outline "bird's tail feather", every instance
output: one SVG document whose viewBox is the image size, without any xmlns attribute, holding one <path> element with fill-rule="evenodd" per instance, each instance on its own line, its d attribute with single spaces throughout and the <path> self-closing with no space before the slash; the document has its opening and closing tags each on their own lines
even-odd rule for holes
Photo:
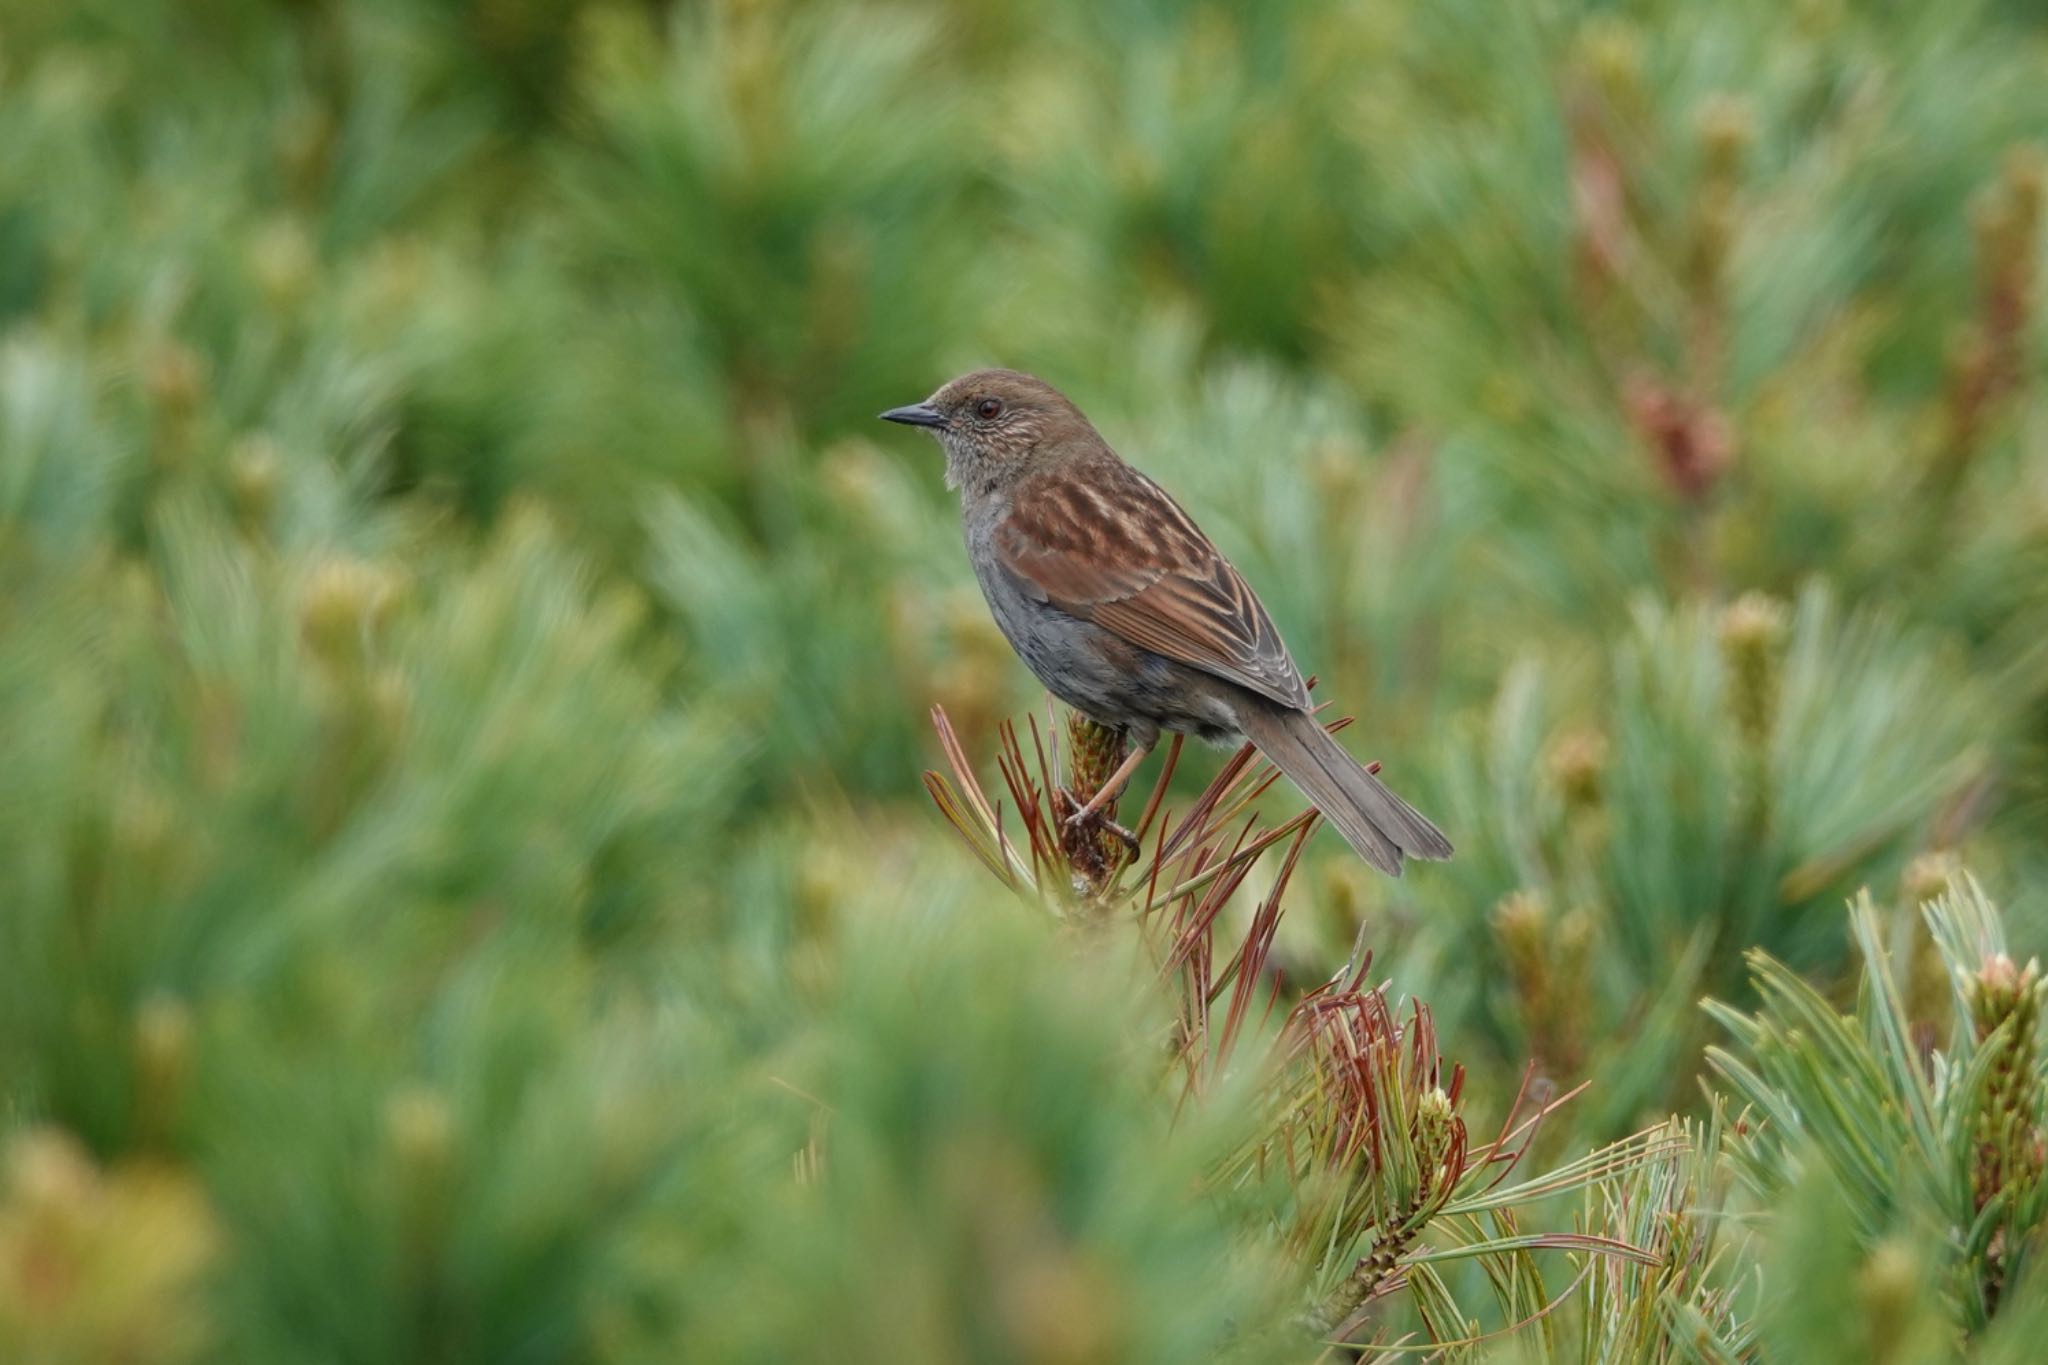
<svg viewBox="0 0 2048 1365">
<path fill-rule="evenodd" d="M 1393 876 L 1400 876 L 1403 855 L 1425 859 L 1444 859 L 1452 856 L 1452 845 L 1435 826 L 1356 762 L 1309 713 L 1260 700 L 1249 700 L 1239 707 L 1238 722 L 1245 736 L 1295 784 L 1368 862 Z"/>
</svg>

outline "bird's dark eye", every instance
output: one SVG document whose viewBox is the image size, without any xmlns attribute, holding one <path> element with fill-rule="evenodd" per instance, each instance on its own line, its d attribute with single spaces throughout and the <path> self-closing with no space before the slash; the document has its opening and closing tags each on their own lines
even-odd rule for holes
<svg viewBox="0 0 2048 1365">
<path fill-rule="evenodd" d="M 977 402 L 975 409 L 976 415 L 983 420 L 991 420 L 998 416 L 1003 410 L 1003 404 L 1000 399 L 993 397 L 985 397 Z"/>
</svg>

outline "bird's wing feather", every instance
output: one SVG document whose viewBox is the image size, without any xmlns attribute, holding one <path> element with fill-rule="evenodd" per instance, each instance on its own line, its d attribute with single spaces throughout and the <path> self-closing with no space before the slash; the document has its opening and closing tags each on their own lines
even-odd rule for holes
<svg viewBox="0 0 2048 1365">
<path fill-rule="evenodd" d="M 1309 701 L 1306 686 L 1268 614 L 1243 578 L 1158 485 L 1112 456 L 1056 478 L 1030 481 L 1018 487 L 1013 508 L 996 529 L 992 540 L 999 562 L 1034 597 L 1156 653 L 1221 677 L 1288 706 L 1305 707 Z"/>
</svg>

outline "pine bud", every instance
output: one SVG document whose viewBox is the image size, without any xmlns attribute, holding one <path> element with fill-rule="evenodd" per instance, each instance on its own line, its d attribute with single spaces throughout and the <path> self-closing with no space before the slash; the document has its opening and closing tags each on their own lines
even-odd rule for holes
<svg viewBox="0 0 2048 1365">
<path fill-rule="evenodd" d="M 1756 136 L 1756 116 L 1751 102 L 1741 96 L 1724 93 L 1711 96 L 1699 109 L 1695 122 L 1707 175 L 1718 180 L 1734 175 Z"/>
<path fill-rule="evenodd" d="M 161 872 L 167 855 L 171 853 L 176 828 L 173 805 L 162 793 L 135 782 L 122 784 L 114 796 L 112 829 L 117 847 L 125 861 L 138 868 Z"/>
<path fill-rule="evenodd" d="M 1762 592 L 1751 592 L 1744 595 L 1726 609 L 1722 618 L 1721 637 L 1725 646 L 1739 659 L 1761 654 L 1776 647 L 1785 637 L 1786 615 L 1782 604 Z"/>
<path fill-rule="evenodd" d="M 1702 166 L 1694 209 L 1694 230 L 1689 263 L 1690 285 L 1703 308 L 1716 309 L 1726 263 L 1737 228 L 1737 200 L 1742 160 L 1755 136 L 1754 115 L 1746 102 L 1736 96 L 1720 95 L 1707 100 L 1696 116 L 1696 133 L 1700 144 Z"/>
<path fill-rule="evenodd" d="M 1978 971 L 1964 982 L 1963 994 L 1977 1041 L 1995 1047 L 1974 1126 L 1976 1154 L 1972 1183 L 1976 1206 L 1981 1209 L 2003 1192 L 2029 1189 L 2041 1179 L 2044 1103 L 2036 1075 L 2039 1024 L 2044 987 L 2038 962 L 2030 959 L 2023 969 L 2000 952 L 1986 959 Z M 1989 1267 L 1994 1284 L 2002 1278 L 2002 1263 Z"/>
<path fill-rule="evenodd" d="M 1608 754 L 1608 742 L 1604 735 L 1593 729 L 1573 729 L 1562 734 L 1552 743 L 1547 756 L 1547 768 L 1552 782 L 1564 800 L 1567 810 L 1575 813 L 1591 809 L 1599 804 Z"/>
<path fill-rule="evenodd" d="M 1355 506 L 1365 487 L 1365 462 L 1361 451 L 1348 441 L 1325 440 L 1317 443 L 1308 463 L 1308 476 L 1322 508 L 1340 510 Z"/>
<path fill-rule="evenodd" d="M 1415 1153 L 1424 1191 L 1437 1191 L 1442 1181 L 1457 1174 L 1445 1169 L 1460 1122 L 1450 1097 L 1441 1087 L 1433 1087 L 1418 1099 L 1415 1120 Z"/>
<path fill-rule="evenodd" d="M 874 446 L 864 441 L 845 441 L 828 448 L 818 459 L 817 476 L 853 529 L 880 544 L 900 543 L 912 533 L 908 508 L 913 505 L 906 496 L 896 469 L 880 457 Z"/>
<path fill-rule="evenodd" d="M 84 1151 L 67 1135 L 55 1129 L 32 1129 L 15 1138 L 7 1152 L 9 1203 L 33 1219 L 61 1224 L 71 1222 L 91 1203 L 97 1191 L 98 1175 Z"/>
<path fill-rule="evenodd" d="M 384 1125 L 392 1182 L 392 1200 L 398 1212 L 406 1256 L 416 1265 L 431 1258 L 442 1237 L 453 1196 L 451 1182 L 456 1136 L 455 1117 L 442 1094 L 424 1086 L 409 1086 L 393 1093 L 385 1108 Z"/>
<path fill-rule="evenodd" d="M 166 1140 L 182 1106 L 192 1062 L 194 1026 L 189 1008 L 182 1002 L 165 995 L 146 1000 L 137 1011 L 134 1030 L 138 1125 L 151 1141 Z"/>
<path fill-rule="evenodd" d="M 286 182 L 297 191 L 307 194 L 319 187 L 328 173 L 338 135 L 335 121 L 327 111 L 309 100 L 287 108 L 274 124 L 274 147 L 279 169 Z"/>
<path fill-rule="evenodd" d="M 1311 900 L 1333 941 L 1344 942 L 1354 938 L 1369 909 L 1379 896 L 1379 888 L 1371 881 L 1374 875 L 1357 859 L 1332 859 L 1325 862 L 1317 871 L 1318 894 Z"/>
<path fill-rule="evenodd" d="M 1127 754 L 1127 745 L 1121 732 L 1102 726 L 1078 712 L 1069 711 L 1067 715 L 1070 785 L 1080 800 L 1085 801 L 1099 791 L 1117 770 Z"/>
<path fill-rule="evenodd" d="M 265 434 L 252 433 L 240 438 L 235 444 L 228 459 L 228 490 L 237 514 L 246 527 L 260 526 L 270 519 L 282 481 L 283 465 L 277 443 Z"/>
<path fill-rule="evenodd" d="M 1497 904 L 1490 919 L 1512 982 L 1524 1028 L 1533 1036 L 1541 1031 L 1550 993 L 1549 948 L 1550 917 L 1547 908 L 1539 894 L 1526 889 L 1513 892 Z"/>
<path fill-rule="evenodd" d="M 10 1361 L 118 1361 L 157 1365 L 198 1358 L 208 1326 L 198 1285 L 220 1242 L 215 1221 L 194 1182 L 159 1164 L 101 1171 L 72 1137 L 53 1129 L 31 1129 L 14 1138 L 7 1151 L 7 1185 L 0 1197 L 0 1338 Z"/>
<path fill-rule="evenodd" d="M 1534 891 L 1523 889 L 1511 893 L 1498 903 L 1491 915 L 1496 935 L 1511 963 L 1539 961 L 1545 956 L 1543 948 L 1548 926 L 1548 913 L 1541 896 Z"/>
<path fill-rule="evenodd" d="M 1949 892 L 1960 869 L 1958 861 L 1953 853 L 1943 849 L 1919 855 L 1909 862 L 1901 875 L 1901 887 L 1909 905 L 1920 906 Z"/>
<path fill-rule="evenodd" d="M 806 939 L 832 935 L 841 906 L 846 903 L 853 888 L 859 885 L 863 867 L 837 840 L 819 839 L 806 842 L 803 853 L 796 861 L 792 897 L 797 927 Z"/>
<path fill-rule="evenodd" d="M 1420 1097 L 1417 1110 L 1418 1131 L 1423 1133 L 1447 1135 L 1456 1113 L 1448 1095 L 1440 1086 L 1434 1086 Z"/>
<path fill-rule="evenodd" d="M 453 1146 L 454 1120 L 447 1103 L 438 1092 L 421 1085 L 400 1090 L 391 1097 L 386 1107 L 385 1120 L 387 1139 L 403 1173 L 436 1182 L 448 1165 Z"/>
<path fill-rule="evenodd" d="M 1077 890 L 1086 898 L 1098 897 L 1134 854 L 1110 825 L 1116 817 L 1120 794 L 1114 794 L 1098 808 L 1100 823 L 1067 826 L 1066 819 L 1104 788 L 1128 754 L 1128 747 L 1122 732 L 1102 726 L 1071 710 L 1067 717 L 1069 783 L 1064 791 L 1053 793 L 1052 814 L 1059 823 L 1057 837 L 1073 873 Z"/>
<path fill-rule="evenodd" d="M 1514 892 L 1497 904 L 1491 919 L 1513 988 L 1515 1004 L 1533 1056 L 1551 1075 L 1577 1066 L 1583 1041 L 1584 982 L 1593 929 L 1592 917 L 1580 909 L 1555 918 L 1539 894 L 1526 890 Z"/>
<path fill-rule="evenodd" d="M 1787 614 L 1783 604 L 1761 592 L 1746 593 L 1723 611 L 1719 631 L 1723 655 L 1732 676 L 1731 701 L 1739 726 L 1752 745 L 1760 746 L 1767 741 L 1775 719 L 1778 697 L 1781 647 L 1787 633 Z"/>
<path fill-rule="evenodd" d="M 2018 968 L 2007 954 L 1999 953 L 1986 959 L 1975 976 L 1966 983 L 1965 995 L 1970 1007 L 1976 1037 L 1981 1042 L 2002 1024 L 2016 1016 L 2025 1018 L 2036 1002 L 2039 973 L 2038 961 L 2030 960 L 2024 969 Z"/>
<path fill-rule="evenodd" d="M 1643 61 L 1643 44 L 1639 31 L 1625 20 L 1603 18 L 1589 23 L 1579 45 L 1583 62 L 1599 87 L 1609 94 L 1631 95 L 1639 88 Z"/>
<path fill-rule="evenodd" d="M 1938 1039 L 1946 1033 L 1953 1006 L 1949 968 L 1934 937 L 1916 908 L 1944 893 L 1956 868 L 1946 854 L 1928 854 L 1912 860 L 1901 879 L 1907 910 L 1895 921 L 1890 952 L 1895 960 L 1904 960 L 1904 1003 L 1912 1041 L 1924 1066 L 1930 1061 Z"/>
<path fill-rule="evenodd" d="M 312 244 L 303 228 L 294 219 L 280 218 L 268 222 L 255 232 L 248 244 L 246 258 L 249 271 L 265 298 L 273 308 L 281 312 L 289 309 L 305 298 L 316 276 L 318 262 Z"/>
<path fill-rule="evenodd" d="M 402 738 L 412 718 L 414 690 L 404 671 L 386 666 L 375 671 L 369 679 L 366 697 L 366 716 L 374 728 L 374 736 L 387 745 Z"/>
<path fill-rule="evenodd" d="M 206 383 L 205 368 L 200 356 L 192 349 L 174 338 L 165 338 L 149 349 L 143 363 L 144 386 L 152 400 L 172 416 L 180 418 L 190 415 L 204 395 Z"/>
<path fill-rule="evenodd" d="M 400 596 L 397 577 L 377 565 L 351 558 L 334 558 L 316 566 L 307 579 L 300 597 L 301 633 L 314 653 L 333 666 L 360 660 L 372 635 L 385 622 Z"/>
<path fill-rule="evenodd" d="M 1911 1319 L 1926 1280 L 1924 1267 L 1911 1244 L 1896 1236 L 1877 1243 L 1857 1275 L 1856 1287 L 1874 1342 L 1882 1342 Z"/>
<path fill-rule="evenodd" d="M 929 690 L 963 734 L 985 734 L 997 729 L 1009 697 L 1013 653 L 975 590 L 951 591 L 935 597 L 900 586 L 890 600 L 891 645 L 898 652 L 905 675 L 917 674 L 929 679 Z M 929 662 L 934 645 L 940 651 L 938 663 Z M 938 621 L 937 640 L 931 638 L 932 621 Z"/>
</svg>

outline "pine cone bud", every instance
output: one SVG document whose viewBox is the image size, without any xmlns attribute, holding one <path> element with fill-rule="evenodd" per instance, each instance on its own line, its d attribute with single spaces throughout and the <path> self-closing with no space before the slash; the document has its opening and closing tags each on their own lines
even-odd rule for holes
<svg viewBox="0 0 2048 1365">
<path fill-rule="evenodd" d="M 1695 123 L 1708 177 L 1719 180 L 1731 177 L 1738 170 L 1742 159 L 1756 139 L 1756 114 L 1750 101 L 1738 95 L 1723 93 L 1711 97 L 1702 104 L 1696 116 Z"/>
<path fill-rule="evenodd" d="M 138 1010 L 134 1027 L 138 1121 L 153 1139 L 165 1139 L 182 1105 L 192 1062 L 194 1027 L 189 1007 L 174 998 L 159 996 L 144 1002 Z"/>
<path fill-rule="evenodd" d="M 7 1184 L 0 1196 L 0 1333 L 11 1361 L 168 1361 L 200 1358 L 208 1326 L 198 1285 L 219 1247 L 218 1227 L 195 1183 L 157 1162 L 102 1171 L 69 1134 L 48 1128 L 23 1131 L 7 1147 Z"/>
<path fill-rule="evenodd" d="M 1969 1003 L 1976 1037 L 1981 1042 L 2007 1020 L 2017 1015 L 2023 1017 L 2037 1005 L 2038 962 L 2030 960 L 2025 969 L 2018 968 L 2007 954 L 1999 953 L 1986 959 L 1979 972 L 1966 983 L 1966 997 Z"/>
<path fill-rule="evenodd" d="M 1067 765 L 1069 778 L 1066 790 L 1053 792 L 1052 809 L 1059 826 L 1058 836 L 1081 892 L 1091 898 L 1100 894 L 1132 856 L 1131 849 L 1113 828 L 1119 799 L 1114 795 L 1097 808 L 1098 821 L 1071 827 L 1065 821 L 1104 788 L 1126 757 L 1129 749 L 1121 731 L 1104 727 L 1075 711 L 1067 712 Z"/>
<path fill-rule="evenodd" d="M 397 1090 L 388 1100 L 383 1118 L 396 1206 L 400 1212 L 408 1245 L 417 1253 L 438 1235 L 449 1201 L 456 1140 L 456 1119 L 446 1099 L 438 1091 L 417 1084 Z"/>
<path fill-rule="evenodd" d="M 1083 802 L 1095 794 L 1108 781 L 1126 756 L 1127 750 L 1122 733 L 1100 725 L 1077 712 L 1069 711 L 1067 716 L 1070 786 Z"/>
<path fill-rule="evenodd" d="M 1433 1189 L 1445 1173 L 1443 1168 L 1452 1148 L 1454 1135 L 1460 1123 L 1449 1095 L 1441 1087 L 1433 1087 L 1418 1100 L 1415 1124 L 1415 1148 L 1418 1166 L 1425 1189 Z"/>
<path fill-rule="evenodd" d="M 312 243 L 303 227 L 293 218 L 278 218 L 265 224 L 253 234 L 245 251 L 249 272 L 269 304 L 280 313 L 293 308 L 307 296 L 317 276 L 318 260 Z"/>
<path fill-rule="evenodd" d="M 394 1094 L 386 1106 L 385 1121 L 387 1137 L 402 1170 L 435 1178 L 446 1165 L 453 1147 L 454 1121 L 446 1101 L 435 1091 L 422 1087 L 409 1087 Z"/>
<path fill-rule="evenodd" d="M 388 617 L 400 596 L 397 577 L 379 566 L 351 558 L 334 558 L 314 568 L 300 595 L 301 633 L 315 653 L 331 665 L 359 660 L 372 634 Z"/>
<path fill-rule="evenodd" d="M 1980 1210 L 2002 1191 L 2029 1188 L 2042 1177 L 2043 1101 L 2036 1078 L 2039 1025 L 2044 985 L 2037 960 L 2031 960 L 2021 969 L 2005 954 L 1999 953 L 1987 958 L 1977 973 L 1964 982 L 1964 995 L 1976 1039 L 1995 1048 L 1974 1130 L 1977 1151 L 1972 1190 Z"/>
<path fill-rule="evenodd" d="M 182 416 L 190 413 L 204 395 L 206 380 L 204 363 L 196 352 L 178 340 L 166 338 L 151 349 L 144 360 L 144 383 L 151 397 L 172 414 Z"/>
<path fill-rule="evenodd" d="M 1925 1271 L 1911 1244 L 1895 1237 L 1886 1239 L 1873 1248 L 1858 1274 L 1856 1285 L 1861 1305 L 1874 1329 L 1873 1337 L 1886 1330 L 1894 1330 L 1909 1319 L 1923 1289 Z"/>
<path fill-rule="evenodd" d="M 1920 906 L 1949 892 L 1961 868 L 1953 853 L 1943 850 L 1920 854 L 1908 863 L 1901 876 L 1901 887 L 1909 905 Z"/>
<path fill-rule="evenodd" d="M 32 1216 L 62 1221 L 94 1199 L 99 1177 L 84 1151 L 67 1135 L 55 1129 L 34 1129 L 15 1137 L 6 1153 L 10 1202 Z"/>
<path fill-rule="evenodd" d="M 1525 969 L 1539 970 L 1546 955 L 1545 948 L 1549 917 L 1547 909 L 1540 895 L 1524 888 L 1511 893 L 1497 904 L 1491 916 L 1496 936 L 1511 967 L 1518 975 Z"/>
<path fill-rule="evenodd" d="M 1643 62 L 1643 44 L 1640 32 L 1624 20 L 1605 18 L 1588 24 L 1579 46 L 1583 63 L 1599 88 L 1611 97 L 1632 95 L 1639 89 Z"/>
<path fill-rule="evenodd" d="M 1595 729 L 1575 729 L 1561 734 L 1551 746 L 1547 758 L 1549 776 L 1563 798 L 1568 811 L 1579 812 L 1595 807 L 1599 804 L 1608 756 L 1607 738 Z"/>
<path fill-rule="evenodd" d="M 237 441 L 230 453 L 228 463 L 228 488 L 235 509 L 245 526 L 252 527 L 267 521 L 272 512 L 282 480 L 282 460 L 276 442 L 263 434 L 250 434 Z"/>
<path fill-rule="evenodd" d="M 1784 605 L 1763 593 L 1753 592 L 1745 594 L 1723 611 L 1719 631 L 1723 655 L 1732 676 L 1731 703 L 1738 723 L 1749 742 L 1760 747 L 1768 738 L 1775 719 L 1780 678 L 1780 655 L 1788 624 Z"/>
</svg>

